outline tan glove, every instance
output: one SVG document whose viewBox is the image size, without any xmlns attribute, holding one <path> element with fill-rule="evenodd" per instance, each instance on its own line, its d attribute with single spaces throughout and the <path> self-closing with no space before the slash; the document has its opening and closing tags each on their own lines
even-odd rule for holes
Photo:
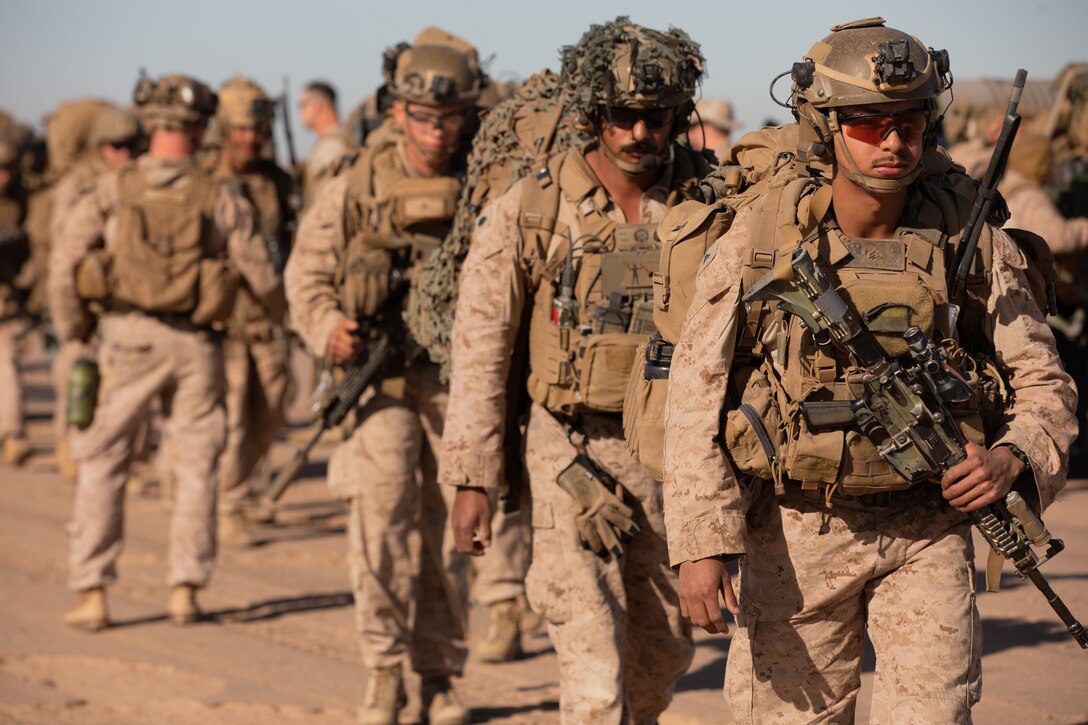
<svg viewBox="0 0 1088 725">
<path fill-rule="evenodd" d="M 571 464 L 558 475 L 557 484 L 576 501 L 580 509 L 576 522 L 580 540 L 584 548 L 604 558 L 610 553 L 617 558 L 623 554 L 623 543 L 639 532 L 633 509 L 623 503 L 623 487 L 585 455 L 579 454 Z"/>
<path fill-rule="evenodd" d="M 353 318 L 371 317 L 378 313 L 384 304 L 389 292 L 389 278 L 392 267 L 392 260 L 389 252 L 380 249 L 364 248 L 357 251 L 350 256 L 345 266 L 344 290 L 345 314 Z"/>
</svg>

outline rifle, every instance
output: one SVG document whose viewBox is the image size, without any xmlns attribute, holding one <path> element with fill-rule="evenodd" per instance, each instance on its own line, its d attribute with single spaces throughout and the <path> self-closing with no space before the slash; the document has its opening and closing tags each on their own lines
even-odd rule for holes
<svg viewBox="0 0 1088 725">
<path fill-rule="evenodd" d="M 966 224 L 953 262 L 948 269 L 947 285 L 949 293 L 952 326 L 954 329 L 960 307 L 955 302 L 961 296 L 971 269 L 984 223 L 990 217 L 994 201 L 998 196 L 997 187 L 1003 177 L 1009 155 L 1021 121 L 1017 109 L 1026 81 L 1027 71 L 1019 68 L 1014 79 L 1012 93 L 1001 131 L 983 179 L 978 188 L 977 196 Z"/>
<path fill-rule="evenodd" d="M 944 351 L 928 339 L 921 329 L 913 326 L 903 334 L 910 351 L 910 361 L 888 359 L 860 315 L 843 300 L 803 246 L 790 257 L 788 270 L 780 263 L 744 296 L 744 301 L 777 300 L 784 310 L 799 317 L 818 340 L 828 340 L 849 353 L 862 369 L 862 395 L 854 401 L 802 402 L 798 407 L 810 430 L 817 431 L 855 425 L 871 440 L 882 458 L 907 481 L 939 480 L 946 471 L 966 458 L 966 438 L 948 406 L 969 399 L 971 388 L 948 363 Z M 1088 634 L 1037 568 L 1064 549 L 1064 542 L 1052 537 L 1041 520 L 1015 490 L 999 501 L 967 514 L 995 553 L 1012 561 L 1020 577 L 1030 580 L 1042 593 L 1081 648 L 1088 648 Z M 1032 547 L 1048 546 L 1040 557 Z M 992 565 L 987 568 L 988 579 L 994 573 Z"/>
<path fill-rule="evenodd" d="M 294 139 L 290 119 L 290 110 L 289 81 L 288 76 L 284 75 L 282 91 L 277 100 L 277 105 L 280 111 L 283 122 L 283 128 L 289 164 L 293 176 L 296 172 L 298 164 L 295 148 Z"/>
<path fill-rule="evenodd" d="M 320 424 L 305 444 L 295 452 L 291 460 L 277 475 L 262 496 L 274 503 L 280 498 L 308 461 L 310 452 L 326 431 L 339 425 L 356 406 L 363 393 L 370 387 L 378 383 L 385 374 L 387 364 L 403 351 L 404 345 L 401 311 L 409 282 L 401 269 L 395 269 L 391 277 L 390 290 L 385 309 L 376 322 L 369 318 L 360 323 L 360 334 L 365 342 L 347 366 L 340 382 L 319 400 Z"/>
</svg>

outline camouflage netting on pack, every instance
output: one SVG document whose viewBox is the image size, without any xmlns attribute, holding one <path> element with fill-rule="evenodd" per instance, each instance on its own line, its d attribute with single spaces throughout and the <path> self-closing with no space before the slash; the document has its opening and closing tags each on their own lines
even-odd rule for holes
<svg viewBox="0 0 1088 725">
<path fill-rule="evenodd" d="M 468 252 L 471 232 L 479 212 L 486 202 L 500 195 L 547 157 L 585 143 L 589 137 L 578 130 L 568 90 L 561 87 L 559 75 L 545 69 L 528 79 L 514 96 L 505 100 L 487 112 L 475 137 L 469 158 L 465 184 L 450 233 L 432 257 L 419 271 L 405 316 L 406 321 L 415 338 L 427 349 L 432 360 L 441 366 L 441 378 L 447 380 L 450 368 L 450 335 L 457 298 L 457 284 L 461 266 Z"/>
</svg>

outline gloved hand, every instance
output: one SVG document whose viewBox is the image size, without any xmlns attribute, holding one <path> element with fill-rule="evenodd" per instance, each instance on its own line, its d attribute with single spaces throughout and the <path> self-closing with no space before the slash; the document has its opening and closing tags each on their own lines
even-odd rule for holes
<svg viewBox="0 0 1088 725">
<path fill-rule="evenodd" d="M 623 502 L 623 487 L 585 455 L 579 454 L 571 464 L 561 472 L 557 479 L 559 486 L 574 499 L 580 509 L 576 522 L 580 540 L 584 548 L 604 558 L 610 553 L 617 558 L 623 554 L 622 542 L 631 538 L 639 531 L 633 509 Z"/>
</svg>

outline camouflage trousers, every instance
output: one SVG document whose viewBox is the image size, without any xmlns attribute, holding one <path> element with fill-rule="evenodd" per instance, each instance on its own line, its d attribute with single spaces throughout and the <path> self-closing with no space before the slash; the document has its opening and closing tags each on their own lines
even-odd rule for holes
<svg viewBox="0 0 1088 725">
<path fill-rule="evenodd" d="M 7 437 L 24 435 L 23 395 L 23 385 L 17 361 L 18 355 L 19 337 L 27 328 L 30 322 L 20 317 L 0 320 L 0 441 Z"/>
<path fill-rule="evenodd" d="M 856 499 L 834 498 L 828 510 L 821 495 L 792 486 L 778 502 L 767 484 L 748 515 L 748 554 L 742 559 L 739 590 L 741 613 L 728 656 L 725 692 L 735 719 L 741 723 L 853 723 L 866 633 L 877 654 L 871 720 L 880 723 L 965 723 L 981 693 L 980 622 L 975 605 L 973 551 L 967 519 L 944 504 L 937 486 L 925 483 L 899 495 L 888 507 L 866 506 Z"/>
<path fill-rule="evenodd" d="M 525 593 L 525 579 L 528 569 L 531 534 L 529 527 L 528 502 L 517 512 L 509 515 L 498 510 L 492 521 L 492 544 L 485 556 L 472 558 L 475 574 L 472 587 L 472 599 L 479 604 L 488 605 L 515 598 Z"/>
<path fill-rule="evenodd" d="M 270 448 L 286 421 L 286 411 L 293 389 L 290 373 L 287 340 L 275 340 L 249 343 L 228 337 L 223 340 L 226 387 L 226 415 L 227 425 L 226 442 L 219 464 L 219 513 L 230 513 L 240 509 L 247 497 L 256 491 L 250 478 Z"/>
<path fill-rule="evenodd" d="M 581 423 L 590 457 L 624 486 L 636 503 L 641 531 L 626 544 L 623 557 L 604 560 L 581 547 L 575 524 L 577 505 L 556 483 L 557 477 L 576 455 L 561 424 L 544 409 L 534 403 L 527 432 L 526 458 L 532 493 L 532 555 L 525 589 L 531 605 L 548 623 L 549 637 L 557 652 L 560 671 L 560 704 L 563 723 L 654 723 L 670 702 L 674 685 L 688 669 L 694 652 L 689 624 L 681 616 L 677 591 L 678 578 L 668 563 L 660 483 L 627 452 L 619 416 L 585 415 Z"/>
<path fill-rule="evenodd" d="M 169 584 L 205 585 L 210 577 L 215 554 L 216 461 L 224 442 L 223 381 L 222 349 L 218 337 L 183 324 L 175 326 L 139 313 L 105 316 L 100 323 L 98 359 L 102 381 L 94 421 L 86 431 L 72 433 L 72 453 L 79 466 L 70 534 L 70 586 L 77 590 L 106 585 L 116 579 L 116 561 L 122 546 L 124 491 L 135 442 L 150 413 L 152 400 L 161 399 L 164 410 L 164 435 L 170 440 L 170 465 L 177 483 L 169 535 Z"/>
<path fill-rule="evenodd" d="M 329 462 L 329 486 L 336 496 L 351 499 L 348 531 L 356 620 L 365 665 L 370 669 L 394 666 L 408 659 L 422 676 L 461 675 L 466 655 L 468 557 L 457 553 L 447 519 L 456 489 L 437 485 L 437 461 L 448 394 L 446 386 L 439 384 L 437 366 L 423 365 L 407 369 L 403 399 L 378 392 L 364 401 L 357 413 L 358 425 L 350 438 L 338 447 Z"/>
</svg>

